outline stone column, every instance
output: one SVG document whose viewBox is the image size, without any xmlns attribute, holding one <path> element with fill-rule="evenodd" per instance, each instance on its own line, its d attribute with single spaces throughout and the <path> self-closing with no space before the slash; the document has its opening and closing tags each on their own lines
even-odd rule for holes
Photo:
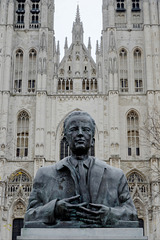
<svg viewBox="0 0 160 240">
<path fill-rule="evenodd" d="M 36 129 L 35 136 L 35 163 L 34 167 L 35 167 L 34 172 L 35 174 L 38 169 L 37 165 L 37 160 L 38 162 L 38 166 L 40 167 L 44 165 L 45 153 L 45 143 L 46 135 L 45 137 L 46 129 L 46 92 L 44 91 L 40 91 L 42 92 L 37 92 L 36 101 L 36 122 L 35 131 Z"/>
<path fill-rule="evenodd" d="M 3 157 L 4 156 L 5 156 L 7 144 L 7 135 L 8 121 L 8 117 L 9 101 L 10 96 L 9 92 L 6 91 L 2 93 L 2 100 L 1 105 L 2 103 L 1 118 L 1 136 L 0 140 L 1 138 L 0 147 L 4 146 L 3 147 L 3 151 L 1 151 Z"/>
<path fill-rule="evenodd" d="M 109 149 L 110 147 L 110 156 L 115 155 L 113 156 L 118 155 L 120 154 L 119 137 L 119 98 L 118 91 L 110 91 L 109 94 L 109 118 L 110 136 L 110 144 Z"/>
<path fill-rule="evenodd" d="M 153 80 L 153 69 L 152 52 L 152 42 L 151 33 L 151 29 L 150 25 L 144 25 L 144 35 L 145 51 L 146 67 L 146 76 L 145 74 L 146 80 L 146 90 L 152 90 L 154 89 Z"/>
<path fill-rule="evenodd" d="M 13 31 L 13 27 L 12 25 L 8 25 L 7 27 L 6 36 L 6 42 L 5 57 L 6 55 L 5 60 L 4 73 L 3 86 L 3 90 L 6 91 L 10 91 L 11 74 L 11 64 L 12 48 L 12 43 Z"/>
</svg>

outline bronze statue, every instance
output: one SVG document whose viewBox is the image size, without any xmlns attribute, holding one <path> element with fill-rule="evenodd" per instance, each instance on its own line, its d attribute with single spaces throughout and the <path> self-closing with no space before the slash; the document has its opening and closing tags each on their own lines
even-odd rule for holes
<svg viewBox="0 0 160 240">
<path fill-rule="evenodd" d="M 99 160 L 94 157 L 89 156 L 89 151 L 94 142 L 95 122 L 87 112 L 75 111 L 68 116 L 64 123 L 64 136 L 69 145 L 71 152 L 71 156 L 66 158 L 51 166 L 44 167 L 39 169 L 34 180 L 33 189 L 30 196 L 28 208 L 25 217 L 25 227 L 98 227 L 131 226 L 137 227 L 137 217 L 136 210 L 130 196 L 127 181 L 122 171 L 122 170 L 112 167 L 104 162 Z"/>
</svg>

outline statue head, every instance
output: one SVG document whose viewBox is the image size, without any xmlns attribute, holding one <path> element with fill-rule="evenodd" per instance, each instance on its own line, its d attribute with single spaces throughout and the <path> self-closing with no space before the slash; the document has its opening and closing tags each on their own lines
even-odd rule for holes
<svg viewBox="0 0 160 240">
<path fill-rule="evenodd" d="M 79 154 L 87 154 L 90 148 L 90 147 L 94 145 L 95 123 L 95 122 L 92 118 L 87 112 L 79 111 L 74 111 L 65 119 L 64 124 L 64 137 L 68 144 L 72 152 L 72 153 Z"/>
</svg>

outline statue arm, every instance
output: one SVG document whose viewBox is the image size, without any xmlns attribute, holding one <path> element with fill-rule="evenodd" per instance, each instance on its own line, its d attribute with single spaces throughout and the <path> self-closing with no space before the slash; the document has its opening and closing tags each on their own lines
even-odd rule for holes
<svg viewBox="0 0 160 240">
<path fill-rule="evenodd" d="M 43 174 L 40 169 L 37 173 L 37 174 L 34 181 L 33 188 L 33 189 L 30 195 L 29 202 L 25 216 L 25 222 L 34 221 L 39 221 L 45 223 L 54 223 L 55 221 L 55 208 L 57 200 L 57 199 L 51 200 L 53 201 L 48 201 L 47 197 L 45 193 L 45 187 L 44 178 Z"/>
<path fill-rule="evenodd" d="M 122 176 L 120 179 L 119 185 L 118 188 L 119 202 L 119 206 L 115 207 L 111 207 L 110 209 L 110 213 L 108 217 L 108 220 L 112 220 L 114 219 L 126 221 L 137 221 L 137 213 L 134 205 L 130 195 L 127 180 L 123 173 Z"/>
</svg>

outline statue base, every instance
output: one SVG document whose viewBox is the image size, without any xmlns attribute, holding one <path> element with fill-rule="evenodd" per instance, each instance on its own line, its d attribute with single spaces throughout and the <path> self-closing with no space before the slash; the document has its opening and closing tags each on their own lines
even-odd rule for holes
<svg viewBox="0 0 160 240">
<path fill-rule="evenodd" d="M 143 229 L 141 228 L 68 228 L 37 228 L 23 228 L 21 231 L 21 236 L 16 238 L 18 239 L 16 240 L 148 240 L 148 238 L 143 236 Z"/>
</svg>

